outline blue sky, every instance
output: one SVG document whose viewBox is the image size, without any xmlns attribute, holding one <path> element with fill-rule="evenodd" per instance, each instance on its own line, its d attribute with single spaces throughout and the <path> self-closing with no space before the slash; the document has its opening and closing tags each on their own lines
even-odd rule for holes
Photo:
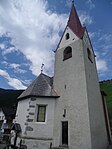
<svg viewBox="0 0 112 149">
<path fill-rule="evenodd" d="M 0 88 L 24 89 L 39 75 L 41 68 L 42 63 L 44 63 L 44 73 L 52 76 L 54 69 L 54 51 L 59 41 L 61 35 L 66 25 L 69 15 L 71 7 L 72 0 L 24 0 L 26 1 L 20 0 L 0 0 L 0 63 L 1 61 L 0 70 Z M 79 16 L 82 24 L 85 24 L 88 30 L 92 43 L 96 56 L 97 68 L 98 70 L 99 80 L 103 80 L 112 79 L 112 21 L 111 17 L 112 13 L 112 0 L 75 0 L 75 6 Z"/>
</svg>

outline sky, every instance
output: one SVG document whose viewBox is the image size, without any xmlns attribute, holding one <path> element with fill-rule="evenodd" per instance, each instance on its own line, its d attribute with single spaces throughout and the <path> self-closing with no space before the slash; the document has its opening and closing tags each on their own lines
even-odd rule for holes
<svg viewBox="0 0 112 149">
<path fill-rule="evenodd" d="M 0 88 L 9 89 L 25 89 L 40 73 L 42 64 L 44 64 L 43 71 L 45 73 L 48 75 L 53 76 L 54 70 L 54 52 L 63 32 L 67 22 L 71 8 L 72 0 L 0 0 Z M 80 19 L 82 24 L 86 25 L 96 56 L 96 61 L 99 79 L 100 80 L 105 80 L 112 79 L 112 0 L 75 0 L 75 6 Z"/>
</svg>

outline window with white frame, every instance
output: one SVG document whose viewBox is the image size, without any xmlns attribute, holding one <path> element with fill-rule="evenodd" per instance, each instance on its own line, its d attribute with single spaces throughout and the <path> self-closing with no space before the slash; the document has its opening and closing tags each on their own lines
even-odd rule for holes
<svg viewBox="0 0 112 149">
<path fill-rule="evenodd" d="M 45 122 L 46 116 L 46 105 L 38 105 L 37 116 L 37 122 Z"/>
</svg>

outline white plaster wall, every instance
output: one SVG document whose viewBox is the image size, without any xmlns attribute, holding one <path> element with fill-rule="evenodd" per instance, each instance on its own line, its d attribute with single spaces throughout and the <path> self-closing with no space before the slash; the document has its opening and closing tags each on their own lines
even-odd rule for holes
<svg viewBox="0 0 112 149">
<path fill-rule="evenodd" d="M 27 117 L 26 116 L 28 115 L 29 105 L 30 99 L 25 99 L 27 100 L 20 100 L 18 103 L 18 105 L 15 119 L 14 121 L 20 124 L 22 129 L 22 135 L 24 135 L 25 131 L 25 125 Z"/>
<path fill-rule="evenodd" d="M 93 61 L 93 63 L 88 59 L 87 50 L 88 47 L 93 54 L 93 51 L 91 47 L 91 45 L 86 35 L 84 41 L 85 39 L 86 44 L 83 43 L 82 40 L 73 40 L 73 37 L 68 40 L 65 40 L 66 31 L 65 34 L 56 52 L 55 66 L 54 81 L 54 88 L 60 96 L 60 98 L 56 101 L 56 105 L 54 125 L 54 146 L 59 146 L 62 142 L 62 138 L 61 134 L 62 130 L 61 122 L 64 121 L 68 121 L 68 144 L 70 149 L 104 149 L 106 148 L 108 143 L 104 119 L 104 115 L 103 110 L 102 103 L 99 86 L 97 73 L 96 66 L 94 58 L 94 54 L 92 57 Z M 63 61 L 63 53 L 64 49 L 68 46 L 71 46 L 73 49 L 72 58 L 66 59 L 68 60 Z M 66 116 L 67 117 L 63 118 L 64 109 L 68 110 L 67 111 Z M 71 36 L 71 32 L 69 32 L 70 34 Z"/>
<path fill-rule="evenodd" d="M 36 100 L 35 101 L 31 101 L 31 105 L 35 105 L 35 115 L 29 116 L 30 119 L 34 119 L 34 121 L 32 122 L 28 122 L 28 126 L 32 127 L 33 129 L 33 131 L 27 131 L 27 135 L 26 136 L 31 138 L 44 139 L 52 139 L 53 137 L 53 133 L 54 117 L 55 101 L 57 99 L 51 98 L 36 98 Z M 37 110 L 36 111 L 37 106 L 36 108 L 37 105 L 46 105 L 46 118 L 45 122 L 36 122 Z M 33 109 L 30 109 L 29 112 L 33 112 L 31 110 Z"/>
<path fill-rule="evenodd" d="M 0 120 L 4 120 L 5 118 L 5 116 L 1 108 L 0 109 Z"/>
<path fill-rule="evenodd" d="M 49 141 L 51 140 L 47 141 L 43 140 L 45 141 L 39 140 L 29 139 L 25 139 L 24 141 L 27 146 L 27 149 L 50 149 L 50 147 L 51 141 Z"/>
<path fill-rule="evenodd" d="M 100 91 L 98 77 L 97 73 L 96 64 L 93 51 L 92 52 L 92 48 L 87 37 L 87 40 L 87 41 L 83 43 L 84 51 L 84 59 L 86 78 L 87 94 L 88 98 L 89 110 L 90 123 L 91 133 L 92 145 L 92 149 L 104 149 L 106 148 L 108 143 L 107 138 L 106 127 L 104 118 L 104 114 L 102 102 Z M 87 48 L 89 48 L 91 50 L 93 63 L 88 59 L 87 52 Z M 87 34 L 85 34 L 86 38 L 87 36 Z"/>
<path fill-rule="evenodd" d="M 60 97 L 56 102 L 55 118 L 54 125 L 54 146 L 58 146 L 61 145 L 61 131 L 62 133 L 61 122 L 64 121 L 68 121 L 68 128 L 69 126 L 68 134 L 69 132 L 68 139 L 68 144 L 70 149 L 91 149 L 91 140 L 90 131 L 89 120 L 88 105 L 87 96 L 86 83 L 85 70 L 83 57 L 82 40 L 78 40 L 74 41 L 71 37 L 70 41 L 71 40 L 69 45 L 73 48 L 72 58 L 66 59 L 68 60 L 63 61 L 63 52 L 65 47 L 65 43 L 62 47 L 64 48 L 58 48 L 56 54 L 54 80 L 54 88 L 60 96 Z M 63 112 L 65 108 L 67 112 L 65 119 L 64 117 L 63 119 Z"/>
<path fill-rule="evenodd" d="M 48 140 L 53 138 L 53 133 L 54 117 L 55 101 L 57 99 L 53 98 L 38 98 L 31 100 L 31 98 L 29 99 L 19 101 L 17 111 L 15 122 L 20 123 L 22 130 L 22 136 L 24 136 L 28 138 L 40 139 L 44 140 L 48 139 Z M 37 105 L 46 105 L 46 118 L 45 122 L 36 122 L 37 112 Z M 27 127 L 29 127 L 34 130 L 27 130 Z M 31 122 L 27 121 L 29 120 L 34 120 Z M 35 113 L 32 115 L 30 115 L 30 113 Z M 31 107 L 32 106 L 34 107 Z"/>
<path fill-rule="evenodd" d="M 21 138 L 26 146 L 27 144 L 27 149 L 32 149 L 30 148 L 37 149 L 49 149 L 50 145 L 51 142 L 52 144 L 53 138 L 53 134 L 54 118 L 55 100 L 58 100 L 54 98 L 32 98 L 28 99 L 19 101 L 17 110 L 16 119 L 15 119 L 17 123 L 20 123 L 22 130 L 22 134 L 20 134 L 20 138 L 18 138 L 17 145 L 20 141 Z M 36 122 L 37 110 L 37 105 L 46 105 L 46 118 L 45 122 L 41 123 L 40 122 Z M 33 130 L 28 130 L 27 127 L 32 129 Z M 29 120 L 34 120 L 31 122 L 27 121 Z"/>
<path fill-rule="evenodd" d="M 61 48 L 65 47 L 66 46 L 67 46 L 75 41 L 77 41 L 79 39 L 72 31 L 69 27 L 66 27 L 63 37 L 61 40 L 60 44 L 59 45 L 59 49 L 58 50 Z M 67 41 L 66 39 L 66 34 L 69 33 L 70 37 Z"/>
</svg>

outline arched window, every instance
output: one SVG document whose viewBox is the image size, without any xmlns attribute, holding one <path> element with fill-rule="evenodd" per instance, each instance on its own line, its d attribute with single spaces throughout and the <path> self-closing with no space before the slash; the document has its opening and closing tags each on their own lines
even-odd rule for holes
<svg viewBox="0 0 112 149">
<path fill-rule="evenodd" d="M 89 60 L 93 63 L 92 58 L 92 54 L 89 48 L 87 48 L 87 52 Z"/>
<path fill-rule="evenodd" d="M 63 55 L 63 60 L 64 60 L 68 59 L 72 57 L 72 48 L 70 47 L 68 47 L 64 50 Z"/>
<path fill-rule="evenodd" d="M 66 39 L 67 41 L 70 37 L 69 33 L 67 33 L 66 35 Z"/>
</svg>

